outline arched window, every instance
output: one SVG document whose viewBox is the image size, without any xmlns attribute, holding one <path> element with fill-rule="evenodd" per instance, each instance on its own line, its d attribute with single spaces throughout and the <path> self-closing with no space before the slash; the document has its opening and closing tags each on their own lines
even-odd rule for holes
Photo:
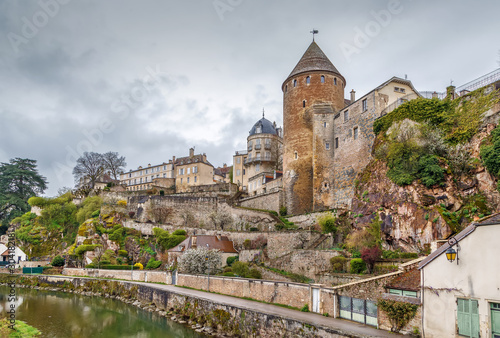
<svg viewBox="0 0 500 338">
<path fill-rule="evenodd" d="M 298 86 L 297 85 L 297 81 L 298 80 L 294 79 L 293 84 L 294 87 Z"/>
<path fill-rule="evenodd" d="M 310 76 L 307 76 L 306 79 L 306 83 L 309 84 L 310 84 L 310 80 L 311 80 Z"/>
<path fill-rule="evenodd" d="M 303 100 L 302 105 L 304 108 L 306 106 L 306 102 L 307 101 Z"/>
<path fill-rule="evenodd" d="M 334 78 L 334 85 L 337 85 L 337 80 L 338 79 Z"/>
<path fill-rule="evenodd" d="M 325 83 L 325 76 L 323 75 L 321 75 L 321 83 Z"/>
<path fill-rule="evenodd" d="M 297 160 L 298 158 L 298 154 L 296 150 L 294 153 L 294 159 Z"/>
</svg>

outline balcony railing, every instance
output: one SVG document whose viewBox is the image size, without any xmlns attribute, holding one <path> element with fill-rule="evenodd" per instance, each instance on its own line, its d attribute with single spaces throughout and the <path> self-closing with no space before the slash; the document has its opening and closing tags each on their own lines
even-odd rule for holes
<svg viewBox="0 0 500 338">
<path fill-rule="evenodd" d="M 260 150 L 261 149 L 261 145 L 260 144 L 256 144 L 255 146 L 255 150 Z"/>
<path fill-rule="evenodd" d="M 269 143 L 270 144 L 266 143 L 265 145 L 265 149 L 269 150 L 270 148 L 271 150 L 271 144 Z"/>
<path fill-rule="evenodd" d="M 251 158 L 247 158 L 244 162 L 245 165 L 250 164 L 256 162 L 268 162 L 273 161 L 271 156 L 256 156 L 258 157 Z"/>
</svg>

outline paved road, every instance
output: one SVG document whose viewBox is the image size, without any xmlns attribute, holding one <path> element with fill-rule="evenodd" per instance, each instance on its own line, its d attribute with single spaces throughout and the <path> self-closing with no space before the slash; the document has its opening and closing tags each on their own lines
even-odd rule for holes
<svg viewBox="0 0 500 338">
<path fill-rule="evenodd" d="M 354 336 L 365 337 L 389 337 L 394 338 L 403 336 L 399 334 L 377 329 L 373 327 L 362 324 L 341 319 L 336 319 L 313 313 L 302 312 L 278 306 L 238 298 L 229 296 L 195 290 L 187 289 L 170 285 L 166 285 L 150 283 L 130 282 L 136 284 L 140 284 L 180 294 L 208 300 L 218 303 L 235 306 L 253 311 L 275 315 L 297 320 L 311 324 L 319 325 L 332 328 L 339 329 Z"/>
</svg>

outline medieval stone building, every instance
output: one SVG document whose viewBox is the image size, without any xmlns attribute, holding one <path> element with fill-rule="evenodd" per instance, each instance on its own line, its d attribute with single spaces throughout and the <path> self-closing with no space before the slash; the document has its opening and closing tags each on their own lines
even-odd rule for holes
<svg viewBox="0 0 500 338">
<path fill-rule="evenodd" d="M 410 81 L 393 77 L 356 101 L 352 90 L 350 100 L 344 99 L 346 80 L 314 41 L 313 41 L 295 67 L 282 85 L 283 97 L 283 133 L 284 150 L 283 159 L 283 186 L 285 194 L 285 204 L 290 214 L 297 214 L 339 207 L 346 207 L 350 205 L 354 192 L 354 181 L 357 173 L 367 165 L 371 158 L 371 151 L 374 139 L 373 128 L 373 121 L 396 105 L 419 96 Z"/>
</svg>

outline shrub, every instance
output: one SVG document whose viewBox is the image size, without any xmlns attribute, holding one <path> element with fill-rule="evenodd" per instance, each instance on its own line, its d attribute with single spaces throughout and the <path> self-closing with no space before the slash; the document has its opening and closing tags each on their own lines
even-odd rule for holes
<svg viewBox="0 0 500 338">
<path fill-rule="evenodd" d="M 337 257 L 332 257 L 330 260 L 330 264 L 333 272 L 345 272 L 346 270 L 346 266 L 347 260 L 345 257 L 341 256 L 335 256 Z"/>
<path fill-rule="evenodd" d="M 286 216 L 287 214 L 287 208 L 286 206 L 282 206 L 279 208 L 279 212 L 280 216 Z"/>
<path fill-rule="evenodd" d="M 257 232 L 260 230 L 256 227 L 250 227 L 249 231 L 252 232 Z"/>
<path fill-rule="evenodd" d="M 160 190 L 159 192 L 160 196 L 164 196 L 165 195 L 165 191 L 164 190 Z"/>
<path fill-rule="evenodd" d="M 258 279 L 262 279 L 262 275 L 260 271 L 258 269 L 254 268 L 252 269 L 250 269 L 249 274 L 248 272 L 247 278 Z"/>
<path fill-rule="evenodd" d="M 123 256 L 121 257 L 126 257 L 128 256 L 128 252 L 125 250 L 118 250 L 118 255 Z"/>
<path fill-rule="evenodd" d="M 500 177 L 500 128 L 496 127 L 492 132 L 490 137 L 491 139 L 491 144 L 482 146 L 480 150 L 481 157 L 485 166 L 490 174 L 496 177 Z"/>
<path fill-rule="evenodd" d="M 246 239 L 243 243 L 243 247 L 248 250 L 251 249 L 251 241 L 250 239 Z"/>
<path fill-rule="evenodd" d="M 93 217 L 93 213 L 99 210 L 100 210 L 102 203 L 102 199 L 98 196 L 92 196 L 94 197 L 89 197 L 84 200 L 82 204 L 83 205 L 81 209 L 76 213 L 76 218 L 79 224 L 83 223 L 86 220 Z M 99 215 L 98 213 L 97 216 Z"/>
<path fill-rule="evenodd" d="M 136 266 L 139 270 L 143 270 L 143 265 L 141 263 L 138 263 L 134 264 L 134 269 Z"/>
<path fill-rule="evenodd" d="M 183 255 L 179 259 L 179 271 L 183 273 L 200 274 L 206 274 L 210 268 L 210 274 L 218 274 L 222 269 L 222 255 L 219 250 L 209 250 L 205 248 L 198 248 L 196 249 L 189 249 L 185 251 Z"/>
<path fill-rule="evenodd" d="M 418 174 L 422 182 L 426 187 L 430 187 L 437 184 L 442 182 L 444 179 L 444 170 L 439 166 L 439 162 L 438 158 L 434 155 L 425 155 L 419 158 L 419 172 Z"/>
<path fill-rule="evenodd" d="M 51 263 L 51 265 L 55 267 L 59 267 L 64 266 L 65 262 L 65 260 L 59 255 L 54 257 Z"/>
<path fill-rule="evenodd" d="M 244 278 L 249 274 L 249 269 L 248 264 L 244 262 L 237 261 L 232 264 L 232 271 L 237 275 Z"/>
<path fill-rule="evenodd" d="M 83 255 L 86 251 L 92 251 L 99 245 L 79 245 L 75 250 L 75 254 L 79 256 Z"/>
<path fill-rule="evenodd" d="M 230 272 L 232 272 L 232 268 L 228 266 L 223 269 L 223 273 Z"/>
<path fill-rule="evenodd" d="M 128 213 L 130 218 L 133 218 L 135 216 L 135 212 L 133 211 L 131 211 Z"/>
<path fill-rule="evenodd" d="M 305 312 L 310 312 L 309 309 L 309 308 L 308 304 L 305 304 L 300 310 L 300 311 Z"/>
<path fill-rule="evenodd" d="M 146 266 L 146 269 L 156 269 L 161 266 L 162 262 L 161 261 L 157 261 L 152 257 L 151 257 Z"/>
<path fill-rule="evenodd" d="M 180 229 L 175 230 L 172 234 L 173 235 L 186 236 L 187 234 L 186 230 Z"/>
<path fill-rule="evenodd" d="M 357 274 L 359 274 L 365 271 L 366 269 L 366 265 L 364 261 L 360 258 L 355 258 L 350 260 L 350 273 Z"/>
<path fill-rule="evenodd" d="M 400 302 L 391 300 L 382 299 L 377 302 L 377 305 L 382 311 L 386 312 L 387 315 L 391 324 L 391 332 L 398 332 L 406 326 L 415 316 L 418 309 L 418 305 L 408 303 L 404 302 Z"/>
<path fill-rule="evenodd" d="M 124 200 L 119 200 L 117 203 L 118 206 L 121 206 L 126 207 L 127 206 L 127 202 Z"/>
<path fill-rule="evenodd" d="M 236 277 L 236 275 L 232 272 L 225 272 L 221 275 L 223 276 L 230 277 Z"/>
<path fill-rule="evenodd" d="M 226 263 L 228 266 L 232 266 L 233 263 L 237 261 L 238 261 L 239 257 L 240 256 L 231 256 L 226 259 Z"/>
<path fill-rule="evenodd" d="M 318 222 L 324 234 L 325 233 L 330 233 L 335 234 L 337 230 L 336 223 L 336 219 L 331 213 L 327 213 L 317 218 Z"/>
</svg>

